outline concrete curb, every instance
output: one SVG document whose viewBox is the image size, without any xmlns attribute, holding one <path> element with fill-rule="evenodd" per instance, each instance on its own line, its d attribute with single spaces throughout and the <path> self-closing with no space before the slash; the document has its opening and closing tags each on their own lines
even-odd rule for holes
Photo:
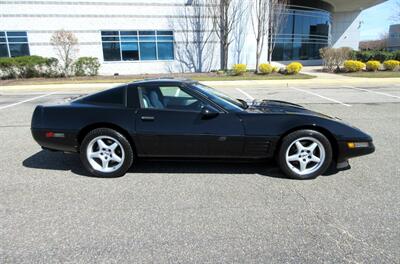
<svg viewBox="0 0 400 264">
<path fill-rule="evenodd" d="M 215 87 L 238 87 L 242 88 L 251 87 L 285 87 L 293 85 L 307 87 L 330 87 L 350 85 L 367 87 L 370 86 L 376 86 L 396 84 L 400 84 L 400 78 L 355 78 L 357 77 L 332 79 L 333 78 L 320 78 L 314 79 L 281 80 L 251 80 L 229 81 L 208 81 L 202 82 L 203 84 Z M 57 84 L 35 85 L 20 85 L 0 86 L 0 93 L 33 92 L 52 92 L 56 91 L 63 92 L 83 92 L 81 93 L 94 92 L 123 84 L 121 83 L 81 83 L 77 84 L 71 83 L 66 84 Z"/>
</svg>

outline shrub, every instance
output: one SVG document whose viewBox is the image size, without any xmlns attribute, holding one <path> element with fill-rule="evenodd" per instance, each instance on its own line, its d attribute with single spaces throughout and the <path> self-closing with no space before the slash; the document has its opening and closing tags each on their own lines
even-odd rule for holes
<svg viewBox="0 0 400 264">
<path fill-rule="evenodd" d="M 385 60 L 395 59 L 395 54 L 394 52 L 382 51 L 377 51 L 373 50 L 369 51 L 353 51 L 350 59 L 357 60 L 364 62 L 367 62 L 371 60 L 374 60 L 382 62 L 387 61 Z"/>
<path fill-rule="evenodd" d="M 235 64 L 234 66 L 233 64 L 232 70 L 234 75 L 243 75 L 247 70 L 247 65 L 245 64 Z"/>
<path fill-rule="evenodd" d="M 57 77 L 61 76 L 59 62 L 57 58 L 50 57 L 52 58 L 47 58 L 46 61 L 45 66 L 46 64 L 46 68 L 43 74 L 46 77 Z"/>
<path fill-rule="evenodd" d="M 2 57 L 4 58 L 0 58 L 0 77 L 3 79 L 16 78 L 17 76 L 16 68 L 15 66 L 15 62 L 14 58 Z"/>
<path fill-rule="evenodd" d="M 343 65 L 344 61 L 350 58 L 352 53 L 352 49 L 348 47 L 336 48 L 331 48 L 328 47 L 320 49 L 320 55 L 323 60 L 324 64 L 324 67 L 330 71 L 339 70 L 342 65 Z"/>
<path fill-rule="evenodd" d="M 354 60 L 346 60 L 344 63 L 344 67 L 347 72 L 355 72 L 362 71 L 365 67 L 366 66 L 363 62 Z"/>
<path fill-rule="evenodd" d="M 98 74 L 98 71 L 100 67 L 100 64 L 97 58 L 93 57 L 80 57 L 74 64 L 74 71 L 76 76 L 94 76 Z"/>
<path fill-rule="evenodd" d="M 369 71 L 378 71 L 380 69 L 381 65 L 382 64 L 378 61 L 373 60 L 366 62 L 366 69 Z"/>
<path fill-rule="evenodd" d="M 273 66 L 272 71 L 274 73 L 275 73 L 279 72 L 279 68 L 277 66 Z"/>
<path fill-rule="evenodd" d="M 400 65 L 400 62 L 396 60 L 388 60 L 383 63 L 385 69 L 390 71 L 394 71 L 398 69 Z"/>
<path fill-rule="evenodd" d="M 0 58 L 0 75 L 2 79 L 17 78 L 21 78 L 44 77 L 55 77 L 60 75 L 59 71 L 58 60 L 55 58 L 47 58 L 39 56 L 20 56 L 22 57 Z"/>
<path fill-rule="evenodd" d="M 273 72 L 274 71 L 274 67 L 269 64 L 265 63 L 261 64 L 259 66 L 259 72 L 262 74 L 269 74 Z"/>
<path fill-rule="evenodd" d="M 16 69 L 19 77 L 24 78 L 40 77 L 41 76 L 43 71 L 46 64 L 46 58 L 39 56 L 19 56 L 21 57 L 16 57 L 14 58 L 15 64 Z"/>
<path fill-rule="evenodd" d="M 303 66 L 301 63 L 297 62 L 293 62 L 288 65 L 287 64 L 286 70 L 288 74 L 298 74 L 301 70 Z"/>
<path fill-rule="evenodd" d="M 394 60 L 400 61 L 400 50 L 398 50 L 394 52 L 393 57 Z"/>
</svg>

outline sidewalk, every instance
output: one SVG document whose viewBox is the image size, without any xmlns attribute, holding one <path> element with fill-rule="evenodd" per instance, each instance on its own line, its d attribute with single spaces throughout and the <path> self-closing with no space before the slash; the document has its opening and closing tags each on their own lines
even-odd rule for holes
<svg viewBox="0 0 400 264">
<path fill-rule="evenodd" d="M 202 83 L 208 86 L 226 88 L 232 87 L 233 88 L 238 87 L 242 88 L 251 87 L 283 87 L 292 86 L 313 88 L 314 87 L 329 87 L 346 86 L 377 87 L 387 85 L 392 85 L 400 86 L 400 78 L 370 78 L 350 77 L 337 74 L 330 74 L 316 71 L 313 67 L 305 67 L 303 72 L 309 74 L 317 76 L 318 77 L 313 79 L 283 80 L 249 80 L 227 81 L 206 81 Z M 0 89 L 0 93 L 13 93 L 36 92 L 50 92 L 73 93 L 88 93 L 97 91 L 120 85 L 122 83 L 77 83 L 79 84 L 70 83 L 68 84 L 58 84 L 36 85 L 23 85 L 1 86 Z"/>
</svg>

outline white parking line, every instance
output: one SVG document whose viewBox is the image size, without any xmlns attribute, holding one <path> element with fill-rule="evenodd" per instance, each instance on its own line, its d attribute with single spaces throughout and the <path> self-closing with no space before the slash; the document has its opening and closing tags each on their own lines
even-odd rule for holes
<svg viewBox="0 0 400 264">
<path fill-rule="evenodd" d="M 251 95 L 239 88 L 237 88 L 235 89 L 244 95 L 249 99 L 251 100 L 255 100 L 255 98 L 251 96 Z"/>
<path fill-rule="evenodd" d="M 31 101 L 41 98 L 52 95 L 57 93 L 58 92 L 54 92 L 50 93 L 39 96 L 28 99 L 15 103 L 0 107 L 0 110 L 4 109 L 18 105 Z"/>
<path fill-rule="evenodd" d="M 386 93 L 382 92 L 374 91 L 367 89 L 361 88 L 350 86 L 343 86 L 343 87 L 352 89 L 362 91 L 364 91 L 377 94 L 382 95 L 389 97 L 400 99 L 400 96 L 393 95 Z"/>
<path fill-rule="evenodd" d="M 344 103 L 340 101 L 330 98 L 326 97 L 316 93 L 302 89 L 298 88 L 294 88 L 292 87 L 290 88 L 298 91 L 299 91 L 316 96 L 332 102 L 334 102 L 348 107 L 352 107 L 350 106 L 352 105 Z"/>
</svg>

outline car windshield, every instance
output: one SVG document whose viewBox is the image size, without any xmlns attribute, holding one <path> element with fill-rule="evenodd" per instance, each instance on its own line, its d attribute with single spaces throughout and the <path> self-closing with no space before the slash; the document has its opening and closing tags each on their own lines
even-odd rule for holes
<svg viewBox="0 0 400 264">
<path fill-rule="evenodd" d="M 228 110 L 240 110 L 247 109 L 248 107 L 247 103 L 243 100 L 239 99 L 235 99 L 215 89 L 199 83 L 194 84 L 194 86 L 202 91 L 209 99 L 222 106 Z"/>
</svg>

